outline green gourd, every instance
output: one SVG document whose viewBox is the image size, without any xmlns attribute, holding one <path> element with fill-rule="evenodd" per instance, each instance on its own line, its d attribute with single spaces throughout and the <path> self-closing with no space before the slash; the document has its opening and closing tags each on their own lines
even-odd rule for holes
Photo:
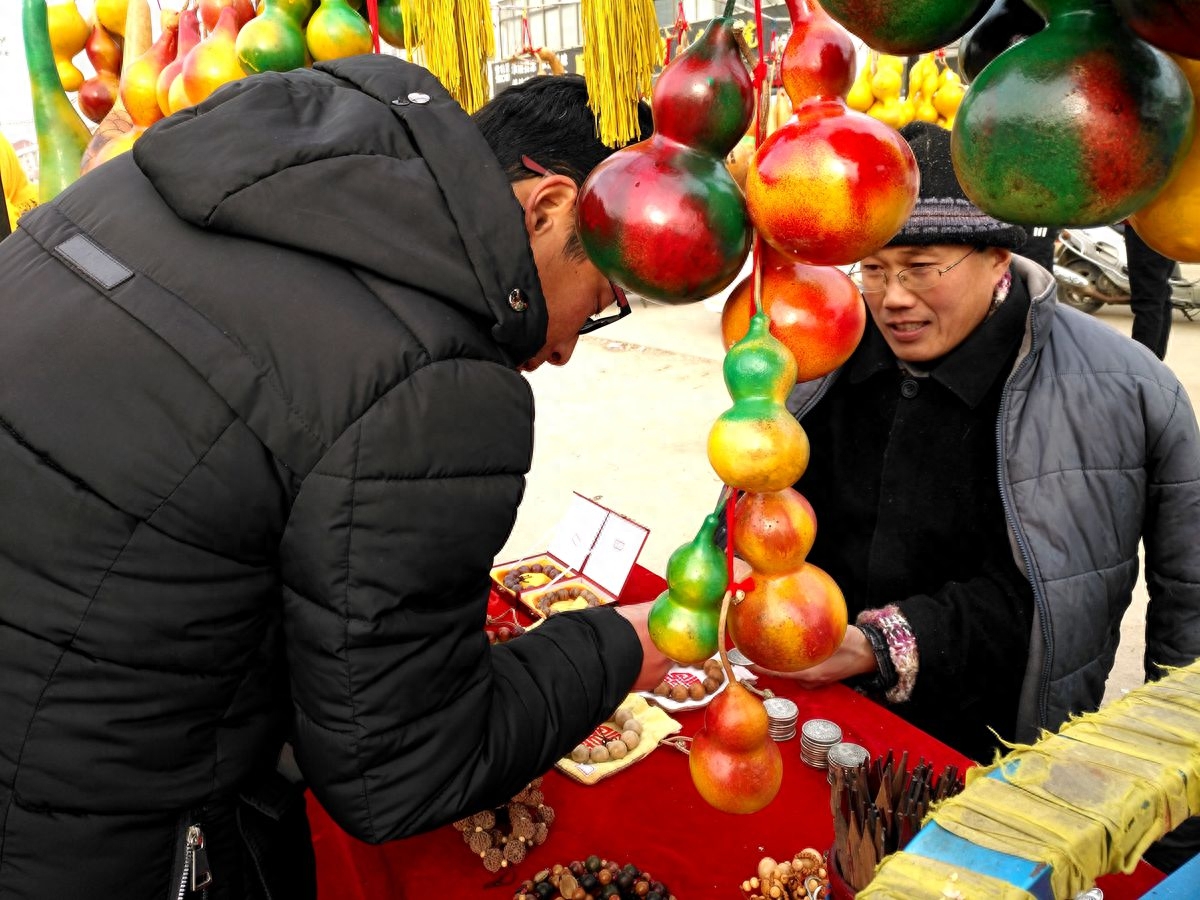
<svg viewBox="0 0 1200 900">
<path fill-rule="evenodd" d="M 22 23 L 26 60 L 30 80 L 39 153 L 39 200 L 43 203 L 53 198 L 79 177 L 82 155 L 92 135 L 68 99 L 62 87 L 54 57 L 49 34 L 46 0 L 23 0 Z"/>
<path fill-rule="evenodd" d="M 295 16 L 296 10 L 288 7 L 278 0 L 266 0 L 261 14 L 247 23 L 239 30 L 235 44 L 238 61 L 247 74 L 254 74 L 266 71 L 277 71 L 282 72 L 304 67 L 306 46 L 304 34 Z"/>
<path fill-rule="evenodd" d="M 649 615 L 648 629 L 655 645 L 667 656 L 685 665 L 695 665 L 712 656 L 717 651 L 720 604 L 728 585 L 726 561 L 714 538 L 719 521 L 716 515 L 708 515 L 693 540 L 677 548 L 668 560 L 667 573 L 668 589 L 656 599 Z"/>
<path fill-rule="evenodd" d="M 746 336 L 728 351 L 723 366 L 725 381 L 734 403 L 714 424 L 708 439 L 708 455 L 713 468 L 726 484 L 739 489 L 759 493 L 781 490 L 794 484 L 804 472 L 809 458 L 809 442 L 798 421 L 788 412 L 783 402 L 796 380 L 797 365 L 788 348 L 769 333 L 770 318 L 761 311 L 752 316 Z"/>
<path fill-rule="evenodd" d="M 372 36 L 370 26 L 345 0 L 321 0 L 320 6 L 314 13 L 308 23 L 305 34 L 309 52 L 314 60 L 322 61 L 369 53 L 372 48 Z"/>
</svg>

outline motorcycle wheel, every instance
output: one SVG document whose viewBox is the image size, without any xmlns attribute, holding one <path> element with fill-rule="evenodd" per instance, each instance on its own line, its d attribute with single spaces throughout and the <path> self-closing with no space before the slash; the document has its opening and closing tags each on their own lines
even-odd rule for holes
<svg viewBox="0 0 1200 900">
<path fill-rule="evenodd" d="M 1058 285 L 1058 294 L 1064 303 L 1088 314 L 1093 314 L 1103 306 L 1103 302 L 1078 291 L 1070 284 L 1060 281 Z M 1097 284 L 1102 275 L 1099 268 L 1081 259 L 1074 259 L 1060 264 L 1085 278 L 1093 290 L 1099 289 Z"/>
</svg>

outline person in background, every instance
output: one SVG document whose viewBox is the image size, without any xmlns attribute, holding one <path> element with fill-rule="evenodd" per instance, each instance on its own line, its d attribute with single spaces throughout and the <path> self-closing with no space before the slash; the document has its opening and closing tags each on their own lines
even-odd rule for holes
<svg viewBox="0 0 1200 900">
<path fill-rule="evenodd" d="M 490 568 L 514 523 L 533 449 L 533 396 L 520 370 L 568 362 L 579 336 L 629 311 L 623 295 L 577 248 L 573 210 L 581 180 L 613 151 L 599 143 L 581 77 L 544 77 L 506 91 L 471 120 L 426 69 L 375 54 L 244 79 L 149 129 L 130 153 L 106 163 L 30 214 L 0 247 L 0 897 L 243 900 L 312 898 L 316 882 L 300 777 L 339 826 L 369 843 L 402 838 L 506 801 L 578 743 L 635 688 L 653 688 L 670 666 L 647 637 L 647 605 L 557 614 L 520 639 L 490 647 L 484 632 Z"/>
<path fill-rule="evenodd" d="M 1020 255 L 1036 263 L 1044 269 L 1052 273 L 1054 264 L 1055 247 L 1060 229 L 1043 226 L 1029 228 L 1027 241 L 1019 248 Z"/>
<path fill-rule="evenodd" d="M 1173 313 L 1170 279 L 1178 263 L 1150 248 L 1127 222 L 1123 229 L 1125 241 L 1130 290 L 1130 305 L 1133 315 L 1132 338 L 1145 346 L 1161 360 L 1165 358 Z"/>
<path fill-rule="evenodd" d="M 949 134 L 933 125 L 915 122 L 902 130 L 921 167 L 920 195 L 913 214 L 888 246 L 863 259 L 855 274 L 870 312 L 866 334 L 846 365 L 828 377 L 796 386 L 788 401 L 811 441 L 811 463 L 797 487 L 811 502 L 820 524 L 809 560 L 831 573 L 845 593 L 852 623 L 839 650 L 825 663 L 791 676 L 810 687 L 844 679 L 883 700 L 896 713 L 977 761 L 990 761 L 1000 738 L 1027 741 L 1100 704 L 1139 570 L 1139 543 L 1144 541 L 1147 586 L 1146 675 L 1200 658 L 1200 559 L 1194 541 L 1200 530 L 1200 432 L 1186 391 L 1169 369 L 1100 321 L 1057 303 L 1051 273 L 1013 253 L 1024 241 L 1023 229 L 997 221 L 969 203 L 952 169 Z M 1159 844 L 1161 865 L 1195 849 L 1194 819 Z"/>
<path fill-rule="evenodd" d="M 1051 274 L 1012 253 L 1024 240 L 1022 229 L 995 220 L 967 201 L 951 168 L 948 135 L 937 127 L 916 123 L 903 129 L 921 168 L 920 198 L 910 219 L 888 246 L 863 260 L 856 274 L 871 315 L 864 338 L 850 360 L 830 377 L 795 387 L 789 401 L 813 444 L 809 469 L 796 487 L 812 501 L 820 523 L 810 559 L 838 580 L 857 623 L 834 658 L 795 677 L 810 685 L 852 677 L 865 682 L 906 718 L 975 759 L 988 759 L 1001 738 L 1027 740 L 1100 703 L 1138 571 L 1138 543 L 1144 539 L 1150 602 L 1147 621 L 1147 676 L 1200 657 L 1200 558 L 1190 549 L 1200 525 L 1200 436 L 1188 397 L 1175 375 L 1102 323 L 1057 303 Z"/>
<path fill-rule="evenodd" d="M 0 225 L 0 239 L 16 229 L 19 217 L 37 205 L 38 195 L 36 186 L 30 183 L 11 144 L 4 135 L 0 133 L 0 191 L 4 198 L 7 215 Z"/>
</svg>

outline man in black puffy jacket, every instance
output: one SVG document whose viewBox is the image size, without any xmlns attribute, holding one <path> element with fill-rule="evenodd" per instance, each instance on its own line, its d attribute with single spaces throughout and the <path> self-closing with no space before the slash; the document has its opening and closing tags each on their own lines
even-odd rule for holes
<svg viewBox="0 0 1200 900">
<path fill-rule="evenodd" d="M 410 835 L 505 800 L 583 738 L 636 685 L 653 685 L 667 667 L 646 636 L 644 611 L 599 609 L 557 616 L 523 639 L 490 648 L 483 632 L 489 567 L 513 525 L 532 451 L 532 394 L 517 369 L 568 361 L 580 329 L 614 300 L 614 289 L 577 249 L 572 218 L 578 182 L 610 151 L 596 143 L 580 80 L 565 78 L 512 90 L 472 122 L 426 71 L 386 57 L 358 57 L 295 72 L 248 77 L 152 128 L 135 147 L 27 216 L 0 248 L 0 899 L 311 897 L 312 858 L 299 791 L 276 771 L 285 744 L 322 805 L 348 832 L 373 843 Z"/>
</svg>

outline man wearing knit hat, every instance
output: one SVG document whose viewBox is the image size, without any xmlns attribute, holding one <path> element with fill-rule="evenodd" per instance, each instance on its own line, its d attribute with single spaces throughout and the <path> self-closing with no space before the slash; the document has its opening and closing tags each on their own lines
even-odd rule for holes
<svg viewBox="0 0 1200 900">
<path fill-rule="evenodd" d="M 1200 528 L 1200 433 L 1185 391 L 1171 372 L 1141 346 L 1081 313 L 1057 305 L 1051 273 L 1013 253 L 1026 238 L 1022 229 L 993 219 L 966 199 L 950 163 L 950 134 L 920 121 L 902 130 L 920 164 L 921 196 L 909 220 L 890 244 L 862 260 L 855 273 L 871 316 L 862 343 L 842 368 L 826 378 L 797 386 L 788 402 L 812 442 L 811 464 L 797 487 L 812 502 L 821 524 L 809 559 L 836 578 L 857 621 L 833 659 L 794 677 L 810 686 L 850 678 L 887 699 L 898 714 L 976 759 L 990 759 L 996 738 L 1027 740 L 1100 703 L 1138 571 L 1138 544 L 1144 538 L 1150 603 L 1147 618 L 1147 675 L 1200 657 L 1200 556 L 1193 551 Z"/>
</svg>

